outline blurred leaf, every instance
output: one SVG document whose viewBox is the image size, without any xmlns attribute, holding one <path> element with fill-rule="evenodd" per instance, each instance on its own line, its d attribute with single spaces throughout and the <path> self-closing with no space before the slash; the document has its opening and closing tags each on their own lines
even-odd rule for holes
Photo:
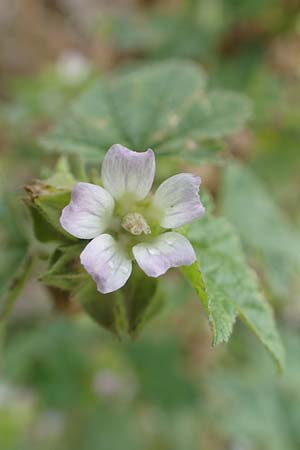
<svg viewBox="0 0 300 450">
<path fill-rule="evenodd" d="M 126 343 L 126 351 L 137 374 L 139 380 L 143 389 L 141 393 L 144 397 L 146 401 L 151 401 L 154 405 L 159 406 L 168 411 L 179 409 L 183 409 L 187 407 L 193 408 L 197 400 L 197 394 L 196 387 L 191 381 L 186 370 L 181 370 L 179 364 L 181 355 L 181 351 L 178 336 L 170 336 L 158 340 L 146 338 L 136 341 Z"/>
<path fill-rule="evenodd" d="M 145 16 L 129 14 L 127 17 L 123 14 L 120 19 L 115 18 L 112 22 L 112 39 L 115 46 L 121 51 L 142 52 L 147 56 L 153 58 L 163 58 L 178 57 L 199 58 L 211 51 L 213 38 L 212 34 L 208 32 L 205 20 L 200 23 L 195 19 L 195 15 L 186 15 L 181 11 L 169 14 L 159 10 L 159 13 L 149 14 Z"/>
<path fill-rule="evenodd" d="M 287 369 L 283 377 L 273 377 L 272 368 L 262 352 L 254 345 L 250 335 L 241 332 L 231 340 L 231 364 L 228 359 L 225 366 L 217 368 L 214 373 L 209 372 L 209 385 L 205 395 L 209 411 L 207 420 L 218 424 L 227 438 L 234 441 L 242 448 L 251 448 L 268 450 L 297 449 L 300 443 L 300 431 L 298 426 L 300 414 L 299 407 L 299 372 L 300 368 L 298 355 L 299 343 L 299 333 L 288 325 L 286 331 L 282 330 L 284 344 L 287 350 Z M 262 417 L 269 417 L 266 424 Z"/>
<path fill-rule="evenodd" d="M 61 119 L 60 125 L 44 138 L 42 142 L 45 148 L 51 151 L 80 154 L 81 157 L 99 160 L 105 150 L 114 143 L 121 143 L 133 149 L 141 151 L 153 146 L 158 155 L 162 152 L 179 152 L 192 152 L 195 157 L 196 150 L 200 155 L 203 140 L 219 138 L 239 130 L 249 116 L 250 112 L 249 102 L 242 96 L 226 91 L 205 92 L 205 77 L 197 65 L 184 61 L 174 61 L 150 65 L 119 76 L 111 81 L 98 81 L 75 102 L 65 118 Z"/>
<path fill-rule="evenodd" d="M 273 356 L 281 370 L 284 364 L 284 353 L 280 338 L 278 334 L 271 309 L 259 290 L 254 274 L 247 265 L 241 248 L 238 236 L 225 219 L 214 217 L 206 213 L 202 220 L 190 226 L 187 231 L 187 236 L 194 245 L 199 263 L 183 268 L 182 272 L 196 290 L 207 312 L 213 333 L 213 345 L 228 341 L 237 315 L 242 320 L 256 335 Z"/>
<path fill-rule="evenodd" d="M 236 164 L 230 166 L 225 172 L 223 182 L 221 204 L 222 212 L 237 228 L 247 251 L 255 263 L 259 265 L 267 280 L 269 287 L 278 297 L 288 294 L 292 281 L 296 277 L 300 267 L 300 239 L 295 229 L 274 201 L 271 194 L 267 191 L 260 179 L 249 169 Z"/>
<path fill-rule="evenodd" d="M 65 83 L 58 71 L 52 70 L 56 68 L 54 66 L 52 69 L 43 71 L 30 77 L 18 77 L 9 80 L 9 92 L 12 98 L 12 102 L 0 104 L 0 117 L 11 125 L 13 132 L 17 129 L 23 133 L 28 133 L 28 127 L 36 121 L 46 120 L 56 116 L 57 111 L 66 105 L 75 95 L 80 90 L 91 80 L 91 77 L 80 84 Z"/>
<path fill-rule="evenodd" d="M 163 130 L 156 135 L 158 148 L 162 150 L 172 150 L 179 149 L 184 150 L 188 153 L 200 146 L 203 140 L 212 139 L 219 139 L 225 136 L 239 131 L 249 117 L 251 112 L 251 106 L 249 101 L 244 97 L 229 91 L 219 90 L 215 90 L 207 93 L 201 92 L 194 93 L 193 101 L 183 113 L 182 116 L 175 129 L 172 130 L 168 129 Z"/>
<path fill-rule="evenodd" d="M 88 357 L 89 339 L 88 334 L 80 333 L 75 323 L 62 318 L 52 321 L 48 319 L 45 323 L 28 329 L 27 333 L 16 334 L 9 352 L 4 355 L 4 374 L 8 379 L 27 387 L 34 388 L 45 408 L 58 408 L 67 409 L 87 401 L 90 390 L 89 373 L 91 369 L 91 362 Z"/>
<path fill-rule="evenodd" d="M 29 240 L 27 235 L 22 205 L 18 204 L 15 197 L 11 193 L 5 192 L 0 192 L 0 222 L 1 226 L 0 233 L 1 252 L 0 261 L 0 316 L 4 317 L 9 313 L 14 302 L 31 272 L 33 261 L 29 253 Z"/>
<path fill-rule="evenodd" d="M 260 152 L 252 163 L 252 167 L 256 174 L 262 179 L 269 191 L 282 208 L 293 218 L 297 220 L 299 213 L 300 195 L 299 184 L 300 162 L 300 154 L 298 144 L 300 137 L 300 131 L 298 125 L 299 119 L 294 127 L 275 127 L 272 129 L 269 127 L 264 127 L 260 134 L 256 133 L 257 146 Z M 298 108 L 300 103 L 298 100 Z M 300 111 L 297 116 L 300 116 Z"/>
<path fill-rule="evenodd" d="M 210 141 L 204 142 L 198 146 L 194 146 L 192 140 L 188 143 L 189 149 L 184 149 L 178 153 L 178 157 L 185 161 L 185 162 L 197 165 L 208 164 L 222 164 L 223 160 L 221 156 L 221 151 L 224 150 L 224 144 L 220 141 Z M 168 153 L 166 151 L 166 156 Z"/>
<path fill-rule="evenodd" d="M 13 307 L 15 301 L 21 292 L 32 272 L 34 264 L 34 258 L 29 253 L 24 256 L 23 260 L 19 262 L 19 266 L 17 267 L 17 271 L 11 277 L 10 283 L 6 290 L 6 293 L 2 297 L 0 307 L 0 320 L 7 318 L 11 311 Z"/>
</svg>

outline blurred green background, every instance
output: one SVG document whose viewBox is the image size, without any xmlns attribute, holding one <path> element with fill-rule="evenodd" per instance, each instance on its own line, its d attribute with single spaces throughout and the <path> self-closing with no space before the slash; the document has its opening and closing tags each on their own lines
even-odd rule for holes
<svg viewBox="0 0 300 450">
<path fill-rule="evenodd" d="M 2 0 L 0 4 L 0 169 L 1 179 L 0 228 L 0 292 L 5 290 L 8 276 L 22 260 L 27 248 L 30 234 L 27 217 L 21 202 L 22 186 L 55 164 L 55 157 L 40 150 L 38 140 L 58 118 L 65 106 L 93 80 L 113 70 L 124 70 L 129 66 L 176 57 L 196 61 L 207 71 L 210 86 L 229 88 L 247 95 L 253 103 L 253 116 L 246 129 L 226 140 L 227 164 L 222 168 L 207 164 L 194 169 L 202 175 L 204 184 L 216 200 L 217 212 L 226 216 L 239 231 L 249 262 L 258 274 L 267 297 L 272 303 L 287 352 L 287 369 L 283 376 L 278 376 L 268 356 L 253 336 L 237 324 L 229 344 L 211 349 L 209 328 L 200 304 L 186 284 L 173 272 L 162 281 L 167 299 L 163 313 L 150 323 L 137 341 L 120 342 L 75 309 L 66 308 L 58 300 L 53 304 L 48 291 L 33 277 L 19 297 L 11 316 L 1 327 L 0 450 L 233 450 L 298 450 L 300 446 L 300 291 L 299 278 L 300 236 L 300 2 L 296 0 L 31 0 Z"/>
</svg>

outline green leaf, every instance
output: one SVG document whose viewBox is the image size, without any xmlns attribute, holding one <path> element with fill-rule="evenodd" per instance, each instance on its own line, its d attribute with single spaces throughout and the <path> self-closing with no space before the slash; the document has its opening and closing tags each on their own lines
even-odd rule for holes
<svg viewBox="0 0 300 450">
<path fill-rule="evenodd" d="M 129 335 L 136 337 L 139 332 L 146 323 L 149 320 L 160 310 L 163 305 L 163 298 L 162 294 L 158 289 L 158 280 L 153 278 L 148 277 L 135 265 L 133 268 L 133 273 L 123 289 L 124 299 L 126 309 Z"/>
<path fill-rule="evenodd" d="M 282 210 L 277 205 L 271 195 L 267 190 L 262 182 L 251 169 L 235 164 L 226 169 L 223 179 L 221 205 L 222 212 L 235 226 L 239 232 L 243 243 L 250 257 L 263 273 L 272 292 L 279 297 L 287 296 L 293 281 L 298 275 L 300 266 L 300 239 L 296 230 L 289 221 Z"/>
<path fill-rule="evenodd" d="M 28 253 L 23 258 L 23 260 L 19 261 L 19 265 L 12 277 L 11 275 L 9 286 L 7 287 L 5 295 L 2 296 L 0 307 L 0 320 L 6 319 L 9 315 L 14 305 L 15 301 L 22 291 L 23 288 L 31 275 L 34 264 L 34 260 L 33 256 Z"/>
<path fill-rule="evenodd" d="M 219 141 L 212 141 L 208 142 L 204 141 L 203 144 L 193 146 L 191 142 L 188 149 L 184 148 L 181 152 L 179 152 L 177 156 L 188 163 L 199 165 L 206 164 L 215 164 L 219 165 L 223 163 L 223 160 L 220 155 L 221 151 L 224 150 L 224 144 Z M 168 152 L 165 153 L 168 154 Z"/>
<path fill-rule="evenodd" d="M 193 102 L 188 105 L 185 110 L 181 112 L 181 116 L 175 129 L 166 129 L 161 133 L 157 135 L 158 141 L 154 143 L 162 150 L 179 149 L 184 150 L 188 153 L 200 147 L 203 141 L 209 139 L 219 139 L 225 136 L 239 131 L 251 114 L 251 104 L 244 96 L 228 91 L 219 90 L 210 92 L 196 92 L 193 98 Z"/>
<path fill-rule="evenodd" d="M 223 342 L 227 342 L 231 334 L 236 317 L 239 316 L 242 320 L 255 334 L 269 351 L 281 370 L 284 364 L 284 353 L 280 338 L 276 328 L 271 308 L 260 292 L 255 274 L 247 265 L 243 254 L 238 236 L 229 223 L 223 218 L 218 218 L 206 213 L 202 220 L 192 225 L 186 232 L 187 236 L 193 244 L 197 255 L 198 262 L 182 269 L 184 275 L 196 290 L 208 315 L 213 334 L 213 345 Z"/>
<path fill-rule="evenodd" d="M 155 148 L 158 155 L 165 152 L 176 153 L 180 151 L 184 154 L 199 152 L 201 154 L 203 140 L 219 138 L 239 130 L 250 115 L 249 101 L 240 95 L 224 91 L 207 92 L 205 88 L 205 77 L 201 69 L 195 64 L 185 61 L 172 61 L 154 64 L 122 74 L 112 80 L 101 80 L 97 82 L 73 103 L 70 111 L 60 121 L 60 125 L 42 140 L 44 147 L 50 151 L 78 154 L 84 158 L 98 160 L 113 143 L 120 143 L 138 151 L 142 151 L 149 147 Z"/>
<path fill-rule="evenodd" d="M 7 192 L 0 192 L 0 220 L 1 224 L 0 235 L 1 252 L 0 259 L 0 317 L 7 317 L 17 297 L 20 293 L 25 283 L 31 272 L 33 265 L 33 259 L 29 253 L 29 243 L 24 215 L 24 211 L 21 205 L 16 201 L 16 197 L 12 194 Z"/>
<path fill-rule="evenodd" d="M 120 290 L 109 294 L 104 295 L 98 292 L 94 281 L 88 276 L 85 282 L 75 295 L 75 298 L 80 304 L 90 317 L 103 327 L 107 329 L 114 334 L 121 337 L 127 329 L 127 325 L 126 314 L 123 300 L 123 296 Z"/>
<path fill-rule="evenodd" d="M 163 304 L 163 298 L 162 294 L 158 289 L 158 280 L 148 277 L 135 265 L 132 274 L 125 286 L 121 289 L 115 292 L 108 294 L 102 294 L 97 291 L 95 282 L 88 277 L 84 282 L 78 292 L 75 292 L 75 297 L 79 302 L 87 313 L 98 323 L 120 337 L 125 334 L 129 334 L 133 338 L 135 338 L 148 321 L 160 310 Z"/>
<path fill-rule="evenodd" d="M 73 239 L 61 228 L 59 220 L 63 209 L 70 201 L 70 191 L 64 192 L 54 192 L 50 194 L 45 194 L 40 196 L 35 200 L 35 204 L 39 209 L 42 214 L 54 229 L 68 238 Z"/>
<path fill-rule="evenodd" d="M 223 342 L 227 342 L 231 334 L 236 319 L 237 313 L 236 309 L 225 294 L 219 288 L 217 283 L 213 282 L 211 284 L 209 277 L 205 277 L 202 273 L 197 261 L 193 265 L 184 267 L 181 270 L 185 277 L 195 289 L 204 307 L 209 319 L 213 334 L 213 346 Z"/>
<path fill-rule="evenodd" d="M 73 245 L 66 245 L 57 247 L 49 260 L 49 266 L 39 279 L 44 283 L 49 286 L 73 292 L 75 290 L 80 286 L 87 275 L 80 264 L 79 260 L 79 256 L 86 244 L 85 242 Z"/>
<path fill-rule="evenodd" d="M 170 13 L 161 10 L 158 12 L 149 11 L 147 15 L 143 14 L 131 14 L 117 18 L 112 21 L 112 36 L 114 45 L 121 51 L 141 52 L 149 57 L 157 59 L 162 58 L 178 57 L 199 58 L 208 52 L 212 50 L 212 42 L 214 39 L 212 35 L 207 29 L 207 17 L 203 18 L 203 14 L 206 8 L 202 8 L 201 15 L 202 22 L 195 20 L 195 13 L 187 16 L 181 8 Z"/>
<path fill-rule="evenodd" d="M 41 182 L 38 182 L 33 185 L 26 186 L 26 190 L 28 194 L 28 198 L 26 199 L 26 203 L 32 218 L 34 231 L 36 238 L 42 242 L 55 241 L 76 241 L 73 237 L 64 231 L 60 224 L 59 220 L 63 209 L 70 201 L 71 192 L 61 189 L 57 189 Z"/>
<path fill-rule="evenodd" d="M 56 241 L 61 239 L 61 234 L 57 230 L 53 228 L 49 222 L 47 221 L 42 213 L 39 209 L 28 203 L 27 206 L 31 216 L 33 227 L 33 231 L 35 236 L 39 241 L 44 243 L 51 241 Z"/>
<path fill-rule="evenodd" d="M 72 189 L 76 183 L 76 180 L 72 174 L 68 159 L 64 155 L 58 159 L 54 173 L 50 177 L 45 180 L 45 184 L 46 184 L 55 188 L 58 189 L 72 190 Z"/>
</svg>

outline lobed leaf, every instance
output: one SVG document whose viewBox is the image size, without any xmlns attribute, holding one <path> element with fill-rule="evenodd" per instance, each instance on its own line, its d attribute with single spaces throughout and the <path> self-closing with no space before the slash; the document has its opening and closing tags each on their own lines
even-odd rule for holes
<svg viewBox="0 0 300 450">
<path fill-rule="evenodd" d="M 199 262 L 187 267 L 183 268 L 182 272 L 197 292 L 208 315 L 213 334 L 213 345 L 228 341 L 237 315 L 252 330 L 271 354 L 281 370 L 284 364 L 284 353 L 280 338 L 276 328 L 271 308 L 260 292 L 255 275 L 247 265 L 242 251 L 238 236 L 229 223 L 223 218 L 216 218 L 207 213 L 202 220 L 192 225 L 187 231 L 187 236 L 193 243 Z"/>
<path fill-rule="evenodd" d="M 183 61 L 171 61 L 150 65 L 122 74 L 111 80 L 99 80 L 74 102 L 70 110 L 55 129 L 43 138 L 42 143 L 47 150 L 66 154 L 70 153 L 77 154 L 86 159 L 98 160 L 113 143 L 120 143 L 138 151 L 142 151 L 149 147 L 155 148 L 158 155 L 167 152 L 174 153 L 181 152 L 181 156 L 198 153 L 201 155 L 204 139 L 218 139 L 228 134 L 239 131 L 250 114 L 251 109 L 248 100 L 240 95 L 225 91 L 207 91 L 205 85 L 205 77 L 201 69 L 194 63 Z"/>
</svg>

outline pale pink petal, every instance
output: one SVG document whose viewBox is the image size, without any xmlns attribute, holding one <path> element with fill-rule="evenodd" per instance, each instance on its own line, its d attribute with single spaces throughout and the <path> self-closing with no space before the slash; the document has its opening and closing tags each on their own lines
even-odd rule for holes
<svg viewBox="0 0 300 450">
<path fill-rule="evenodd" d="M 102 168 L 102 181 L 104 186 L 112 195 L 115 199 L 119 199 L 128 193 L 133 195 L 138 200 L 145 198 L 149 192 L 153 183 L 155 172 L 155 161 L 154 152 L 150 149 L 144 152 L 134 152 L 118 144 L 114 144 L 108 151 L 103 161 Z"/>
<path fill-rule="evenodd" d="M 138 244 L 133 247 L 133 254 L 139 266 L 148 276 L 157 277 L 163 274 L 170 268 L 175 267 L 190 265 L 197 259 L 193 248 L 189 241 L 185 237 L 178 233 L 174 232 L 166 232 L 152 239 L 151 241 Z"/>
<path fill-rule="evenodd" d="M 60 219 L 61 226 L 72 235 L 81 239 L 91 239 L 102 233 L 106 230 L 113 213 L 114 207 L 114 200 L 110 194 L 110 193 L 101 187 L 93 184 L 80 182 L 75 185 L 72 194 L 71 202 L 63 210 Z"/>
<path fill-rule="evenodd" d="M 102 234 L 91 241 L 84 249 L 80 256 L 81 262 L 85 269 L 93 278 L 97 285 L 97 290 L 103 294 L 112 292 L 118 290 L 127 282 L 132 270 L 132 262 L 111 235 L 107 234 Z"/>
<path fill-rule="evenodd" d="M 182 173 L 169 178 L 159 186 L 154 196 L 153 203 L 161 211 L 162 217 L 160 223 L 161 226 L 165 228 L 177 228 L 191 222 L 196 219 L 202 216 L 205 210 L 199 198 L 199 188 L 201 181 L 200 177 L 187 173 Z"/>
</svg>

